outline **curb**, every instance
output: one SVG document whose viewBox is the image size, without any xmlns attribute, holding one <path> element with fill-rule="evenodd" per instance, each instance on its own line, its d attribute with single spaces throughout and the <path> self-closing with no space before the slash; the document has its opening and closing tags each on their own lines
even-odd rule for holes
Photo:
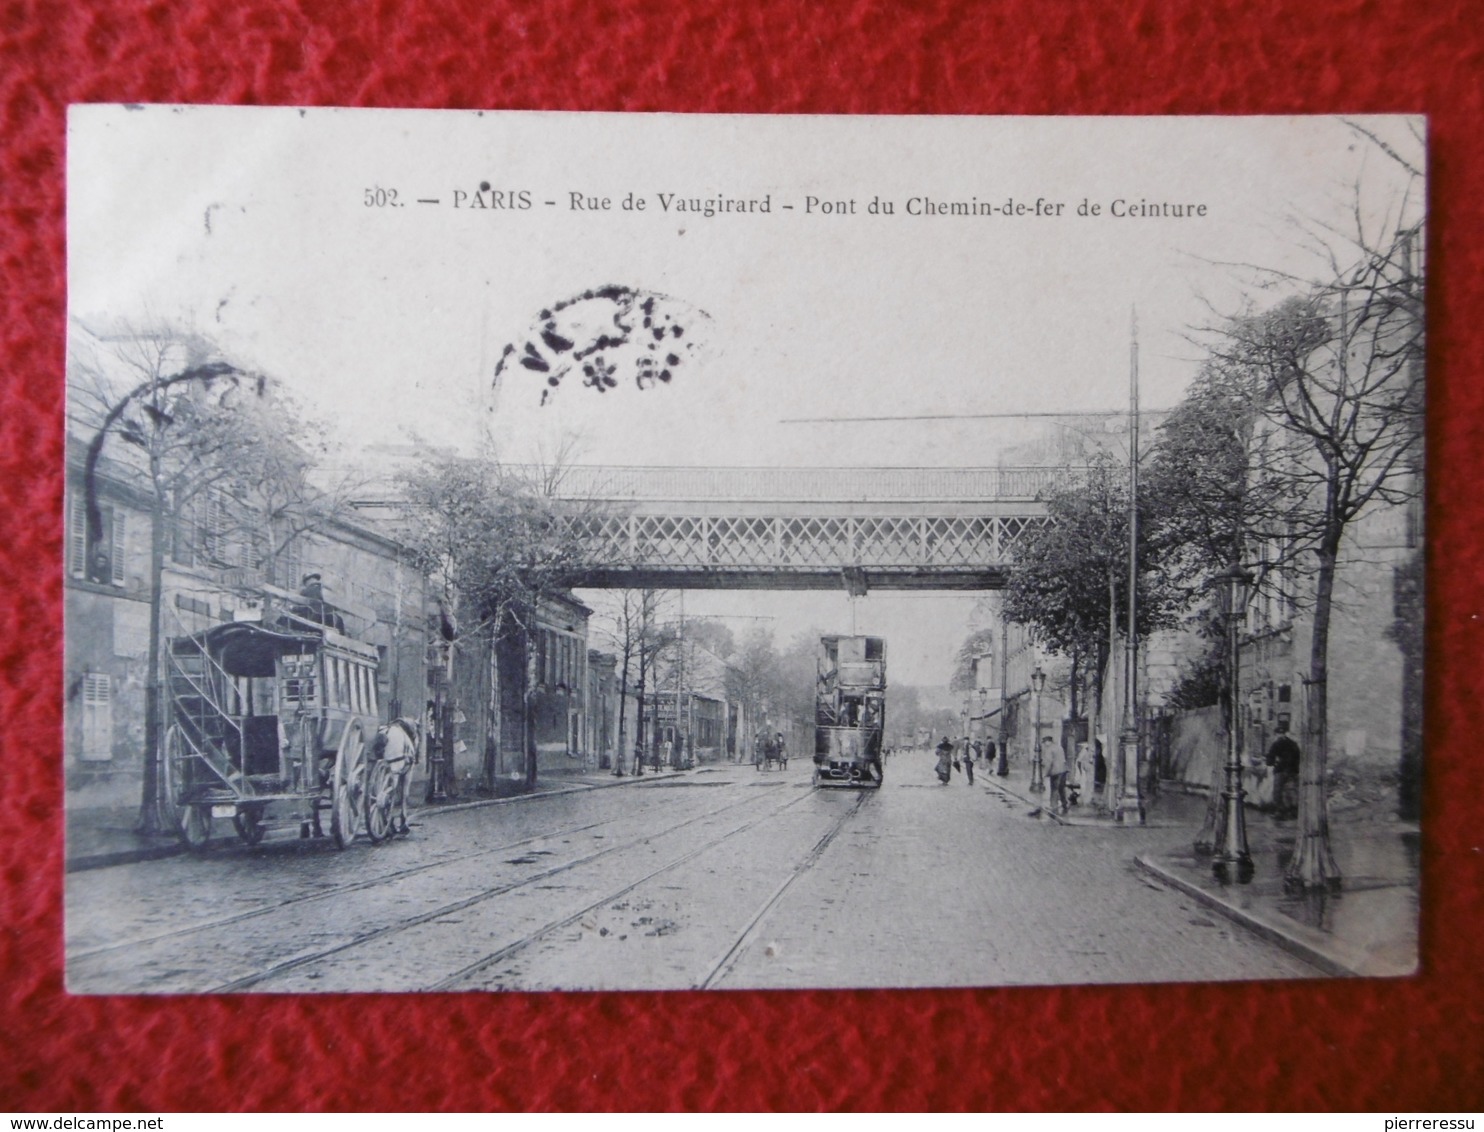
<svg viewBox="0 0 1484 1132">
<path fill-rule="evenodd" d="M 690 768 L 690 770 L 670 773 L 648 771 L 642 776 L 626 775 L 613 782 L 583 782 L 566 785 L 550 790 L 541 790 L 499 798 L 486 798 L 448 804 L 433 804 L 425 803 L 410 809 L 426 817 L 485 807 L 518 803 L 545 797 L 551 797 L 642 784 L 647 781 L 676 778 L 700 768 Z"/>
<path fill-rule="evenodd" d="M 543 790 L 501 798 L 490 798 L 446 805 L 426 804 L 410 807 L 409 816 L 427 817 L 484 807 L 527 802 L 535 799 L 640 784 L 653 779 L 654 771 L 641 776 L 627 775 L 615 782 L 572 784 L 549 790 Z M 64 874 L 70 874 L 175 857 L 186 853 L 186 847 L 173 839 L 169 844 L 150 846 L 83 855 L 65 859 Z M 660 779 L 674 778 L 690 772 L 682 771 L 667 775 L 660 771 Z"/>
<path fill-rule="evenodd" d="M 1301 939 L 1262 916 L 1235 907 L 1197 885 L 1177 875 L 1148 856 L 1136 854 L 1135 861 L 1138 866 L 1211 910 L 1224 916 L 1334 977 L 1367 977 L 1354 966 Z"/>
<path fill-rule="evenodd" d="M 997 781 L 986 780 L 986 789 L 994 790 L 1007 797 L 1012 798 L 1024 805 L 1033 807 L 1033 812 L 1029 816 L 1049 818 L 1060 825 L 1066 826 L 1070 824 L 1064 816 L 1058 814 L 1050 807 L 1043 803 L 1029 799 Z"/>
<path fill-rule="evenodd" d="M 68 874 L 173 857 L 184 853 L 186 848 L 177 841 L 170 844 L 86 855 L 67 859 L 64 868 L 64 873 Z"/>
</svg>

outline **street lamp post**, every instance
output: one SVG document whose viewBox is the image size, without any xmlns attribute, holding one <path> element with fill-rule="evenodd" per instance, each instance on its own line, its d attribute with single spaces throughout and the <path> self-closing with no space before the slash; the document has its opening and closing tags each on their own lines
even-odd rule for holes
<svg viewBox="0 0 1484 1132">
<path fill-rule="evenodd" d="M 1046 679 L 1045 673 L 1038 664 L 1031 675 L 1034 705 L 1034 728 L 1033 739 L 1031 793 L 1038 795 L 1042 793 L 1044 786 L 1041 750 L 1042 704 L 1041 699 Z"/>
<path fill-rule="evenodd" d="M 1000 677 L 999 681 L 1000 695 L 998 734 L 999 742 L 998 765 L 995 771 L 999 777 L 1008 777 L 1009 770 L 1006 728 L 1008 683 L 1008 660 L 1009 654 L 1008 631 L 1009 619 L 1002 603 L 1000 611 Z"/>
<path fill-rule="evenodd" d="M 1145 809 L 1141 791 L 1139 759 L 1139 723 L 1137 715 L 1137 662 L 1138 656 L 1137 609 L 1138 562 L 1137 557 L 1139 433 L 1139 367 L 1136 312 L 1131 319 L 1129 468 L 1127 525 L 1128 535 L 1127 622 L 1125 636 L 1124 706 L 1119 758 L 1121 768 L 1122 788 L 1118 798 L 1115 820 L 1122 823 L 1133 818 L 1142 826 L 1145 821 Z"/>
<path fill-rule="evenodd" d="M 1244 794 L 1238 737 L 1239 715 L 1239 627 L 1244 615 L 1253 576 L 1234 564 L 1221 579 L 1222 606 L 1226 621 L 1229 694 L 1223 811 L 1213 859 L 1213 871 L 1218 880 L 1226 884 L 1234 877 L 1238 883 L 1249 883 L 1254 876 L 1255 866 L 1248 847 L 1245 827 Z"/>
</svg>

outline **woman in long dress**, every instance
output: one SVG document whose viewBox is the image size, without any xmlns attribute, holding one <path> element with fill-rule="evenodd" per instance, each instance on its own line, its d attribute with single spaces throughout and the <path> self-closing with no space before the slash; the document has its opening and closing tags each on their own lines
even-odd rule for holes
<svg viewBox="0 0 1484 1132">
<path fill-rule="evenodd" d="M 941 783 L 945 784 L 949 782 L 951 774 L 953 745 L 945 735 L 936 749 L 937 755 L 936 771 Z"/>
</svg>

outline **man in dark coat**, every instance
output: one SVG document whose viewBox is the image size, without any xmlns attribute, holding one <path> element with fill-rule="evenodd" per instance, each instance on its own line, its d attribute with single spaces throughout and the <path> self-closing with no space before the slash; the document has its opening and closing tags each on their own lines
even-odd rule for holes
<svg viewBox="0 0 1484 1132">
<path fill-rule="evenodd" d="M 1268 749 L 1265 762 L 1273 771 L 1274 778 L 1273 795 L 1273 805 L 1276 816 L 1283 818 L 1295 817 L 1297 813 L 1296 790 L 1301 754 L 1299 746 L 1288 734 L 1288 724 L 1286 720 L 1280 720 L 1277 725 L 1278 735 Z"/>
</svg>

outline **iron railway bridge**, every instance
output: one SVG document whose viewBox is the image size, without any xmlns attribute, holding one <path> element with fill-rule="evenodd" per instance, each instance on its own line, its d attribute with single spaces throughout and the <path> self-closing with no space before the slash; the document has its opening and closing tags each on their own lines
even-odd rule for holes
<svg viewBox="0 0 1484 1132">
<path fill-rule="evenodd" d="M 1040 493 L 1068 471 L 1057 467 L 921 468 L 600 467 L 574 465 L 555 476 L 554 494 L 566 504 L 570 526 L 583 546 L 589 567 L 573 585 L 596 588 L 826 589 L 977 590 L 1001 588 L 1006 582 L 1015 546 L 1033 526 L 1046 521 Z"/>
</svg>

